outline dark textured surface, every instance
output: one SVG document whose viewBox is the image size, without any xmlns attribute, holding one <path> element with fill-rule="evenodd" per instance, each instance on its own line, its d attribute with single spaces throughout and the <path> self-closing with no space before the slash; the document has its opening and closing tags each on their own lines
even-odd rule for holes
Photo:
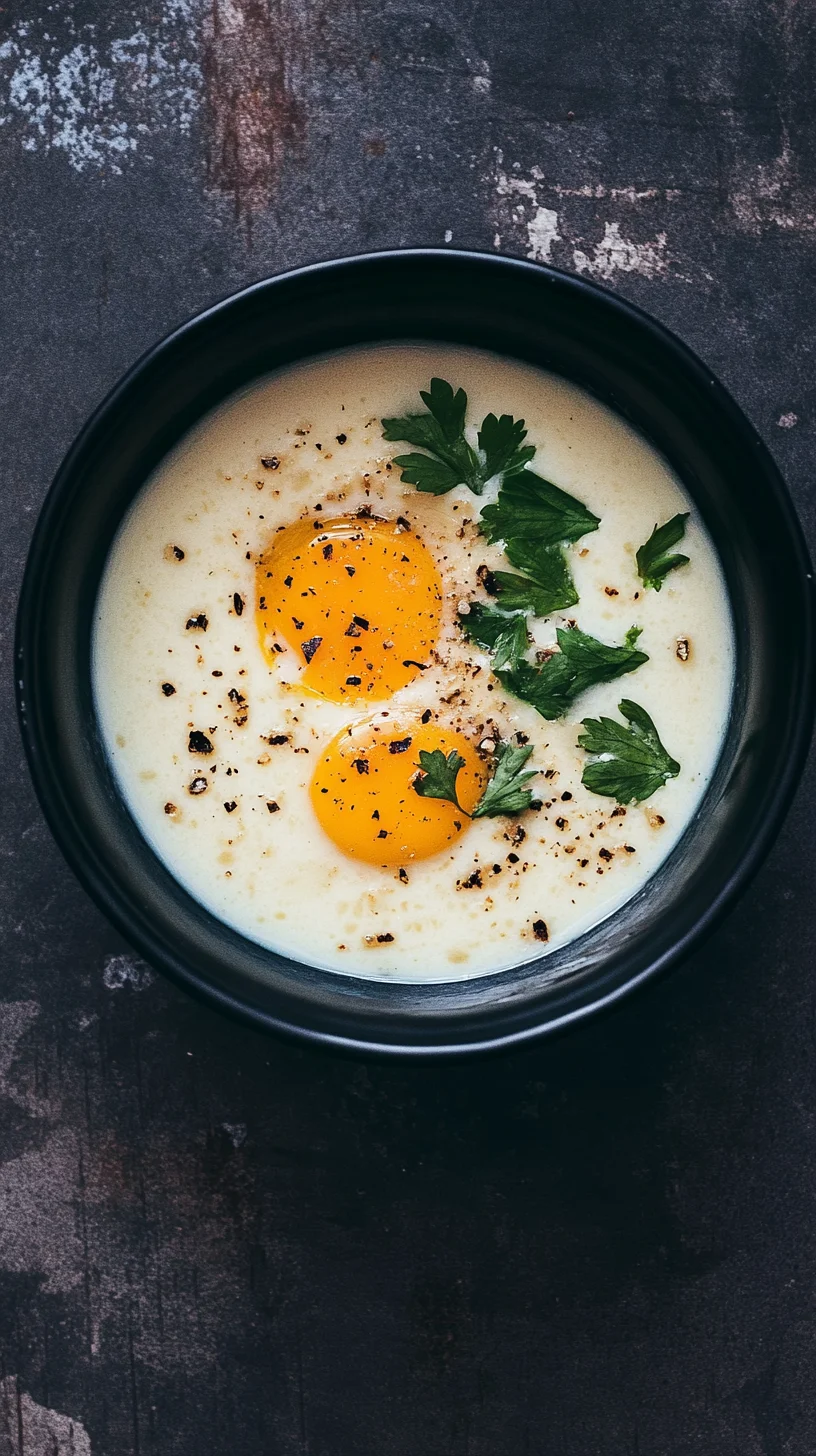
<svg viewBox="0 0 816 1456">
<path fill-rule="evenodd" d="M 284 266 L 363 247 L 442 242 L 544 256 L 607 281 L 683 334 L 731 387 L 781 461 L 814 545 L 813 481 L 816 206 L 813 7 L 795 0 L 517 0 L 501 7 L 483 0 L 274 0 L 56 1 L 51 8 L 12 3 L 0 12 L 2 574 L 4 775 L 0 1045 L 0 1456 L 223 1452 L 270 1456 L 811 1456 L 816 1447 L 816 1051 L 813 770 L 755 887 L 702 953 L 672 979 L 576 1037 L 489 1064 L 422 1069 L 340 1062 L 263 1040 L 194 1005 L 135 961 L 82 894 L 56 852 L 32 797 L 13 720 L 10 652 L 14 605 L 32 521 L 54 469 L 82 419 L 135 356 L 175 323 L 235 287 Z"/>
</svg>

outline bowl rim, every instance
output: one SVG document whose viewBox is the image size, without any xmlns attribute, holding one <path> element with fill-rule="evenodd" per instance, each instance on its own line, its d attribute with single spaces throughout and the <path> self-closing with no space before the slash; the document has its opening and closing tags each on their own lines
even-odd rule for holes
<svg viewBox="0 0 816 1456">
<path fill-rule="evenodd" d="M 647 311 L 594 281 L 529 259 L 471 249 L 408 247 L 358 253 L 312 262 L 267 276 L 229 294 L 181 322 L 143 352 L 96 406 L 70 445 L 44 498 L 31 540 L 20 593 L 15 632 L 15 683 L 18 719 L 29 768 L 41 810 L 64 857 L 90 897 L 126 939 L 183 989 L 236 1019 L 296 1041 L 357 1054 L 431 1060 L 513 1048 L 566 1029 L 615 1006 L 638 987 L 658 977 L 680 962 L 721 920 L 754 877 L 778 833 L 798 785 L 810 745 L 816 706 L 816 655 L 813 650 L 816 595 L 806 540 L 788 489 L 767 445 L 732 395 L 692 349 Z M 645 331 L 694 378 L 750 449 L 765 488 L 774 496 L 789 546 L 808 585 L 806 619 L 800 626 L 805 645 L 801 692 L 789 716 L 788 753 L 779 766 L 771 809 L 754 838 L 744 845 L 735 869 L 687 931 L 662 954 L 628 979 L 545 1021 L 475 1040 L 446 1043 L 382 1042 L 301 1025 L 275 1015 L 213 983 L 192 965 L 145 948 L 127 913 L 98 882 L 79 845 L 55 806 L 26 703 L 26 662 L 32 657 L 31 608 L 39 589 L 40 566 L 61 494 L 97 433 L 140 378 L 153 369 L 181 340 L 205 329 L 235 308 L 297 279 L 335 275 L 370 264 L 407 261 L 457 260 L 542 281 L 548 277 L 577 296 L 588 296 L 601 302 L 611 313 Z"/>
</svg>

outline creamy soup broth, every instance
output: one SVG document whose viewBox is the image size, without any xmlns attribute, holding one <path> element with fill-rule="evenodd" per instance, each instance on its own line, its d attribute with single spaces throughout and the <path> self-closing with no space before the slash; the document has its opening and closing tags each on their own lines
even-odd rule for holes
<svg viewBox="0 0 816 1456">
<path fill-rule="evenodd" d="M 718 758 L 729 711 L 733 656 L 731 619 L 722 573 L 711 541 L 666 461 L 620 418 L 565 380 L 475 349 L 404 345 L 361 348 L 299 365 L 261 380 L 204 419 L 149 478 L 121 526 L 106 567 L 96 610 L 93 669 L 98 720 L 116 780 L 142 834 L 179 881 L 211 912 L 250 939 L 302 962 L 359 976 L 417 981 L 459 979 L 517 965 L 576 937 L 629 899 L 664 860 L 695 813 Z M 384 442 L 380 419 L 421 409 L 417 392 L 437 375 L 468 391 L 468 420 L 509 411 L 526 421 L 536 471 L 580 499 L 602 520 L 599 528 L 567 550 L 580 602 L 565 612 L 529 621 L 536 648 L 548 648 L 568 622 L 612 644 L 637 624 L 648 660 L 636 673 L 586 691 L 562 721 L 550 722 L 500 687 L 485 651 L 463 640 L 456 622 L 457 607 L 478 589 L 477 567 L 505 568 L 501 545 L 488 545 L 477 530 L 478 513 L 496 488 L 477 500 L 464 486 L 437 498 L 403 483 L 391 460 L 410 447 Z M 286 644 L 274 663 L 263 652 L 254 611 L 257 562 L 278 529 L 312 512 L 327 521 L 364 507 L 390 520 L 403 516 L 435 560 L 443 588 L 436 660 L 390 699 L 372 704 L 328 701 L 301 687 L 303 664 Z M 341 729 L 375 710 L 455 720 L 465 734 L 490 730 L 529 739 L 540 808 L 516 818 L 477 819 L 456 841 L 428 859 L 383 867 L 351 859 L 322 831 L 308 789 L 323 748 Z M 647 710 L 682 771 L 649 800 L 623 809 L 581 785 L 587 755 L 575 745 L 581 718 L 615 713 L 620 698 L 633 698 Z M 645 590 L 635 571 L 635 553 L 658 522 L 691 509 L 683 545 L 690 564 L 667 577 L 661 591 Z M 187 748 L 192 731 L 204 733 L 214 750 L 200 765 Z M 205 791 L 190 793 L 195 776 L 206 779 Z M 187 626 L 204 617 L 205 631 Z"/>
</svg>

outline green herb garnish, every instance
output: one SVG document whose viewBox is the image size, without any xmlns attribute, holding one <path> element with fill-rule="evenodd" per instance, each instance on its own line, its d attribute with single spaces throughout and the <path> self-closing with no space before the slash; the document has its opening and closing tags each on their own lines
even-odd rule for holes
<svg viewBox="0 0 816 1456">
<path fill-rule="evenodd" d="M 420 751 L 419 755 L 421 775 L 414 780 L 414 790 L 423 797 L 449 801 L 468 818 L 492 817 L 519 814 L 530 808 L 533 802 L 532 792 L 525 785 L 537 775 L 535 770 L 524 770 L 524 766 L 533 750 L 531 746 L 515 747 L 505 741 L 496 745 L 494 756 L 494 771 L 478 803 L 469 816 L 458 801 L 456 789 L 457 776 L 466 761 L 454 750 L 446 756 L 442 750 Z"/>
<path fill-rule="evenodd" d="M 517 574 L 500 571 L 491 572 L 500 604 L 504 610 L 530 612 L 536 616 L 545 616 L 555 611 L 562 610 L 577 603 L 578 597 L 563 553 L 557 547 L 553 552 L 554 559 L 549 580 L 539 583 Z"/>
<path fill-rule="evenodd" d="M 465 764 L 465 759 L 454 749 L 446 756 L 440 748 L 431 751 L 419 750 L 419 765 L 422 776 L 414 779 L 413 786 L 416 792 L 423 797 L 446 800 L 451 802 L 463 813 L 456 794 L 456 782 L 459 771 Z"/>
<path fill-rule="evenodd" d="M 467 396 L 462 388 L 456 391 L 444 380 L 433 378 L 428 391 L 419 391 L 429 413 L 382 419 L 383 437 L 388 441 L 404 441 L 429 453 L 396 456 L 394 462 L 400 468 L 402 480 L 424 492 L 441 495 L 464 483 L 475 495 L 480 495 L 489 479 L 500 473 L 504 478 L 523 467 L 535 452 L 534 447 L 522 445 L 527 433 L 523 420 L 514 420 L 511 415 L 486 415 L 478 434 L 479 452 L 468 443 L 464 433 Z"/>
<path fill-rule="evenodd" d="M 578 602 L 578 596 L 565 554 L 559 546 L 549 546 L 540 542 L 511 538 L 506 542 L 505 552 L 511 564 L 526 573 L 525 577 L 512 578 L 512 594 L 517 596 L 522 590 L 520 583 L 527 581 L 530 600 L 536 615 L 548 615 L 553 612 L 565 610 Z M 506 588 L 501 585 L 499 578 L 503 573 L 495 573 L 500 598 L 506 595 Z"/>
<path fill-rule="evenodd" d="M 464 483 L 475 495 L 481 495 L 488 481 L 499 476 L 502 484 L 497 501 L 484 510 L 479 527 L 489 541 L 503 540 L 509 561 L 527 575 L 496 573 L 499 591 L 507 596 L 501 605 L 509 610 L 519 609 L 544 615 L 573 606 L 578 599 L 562 546 L 598 528 L 599 520 L 577 499 L 525 468 L 536 452 L 533 446 L 523 444 L 527 434 L 524 421 L 506 415 L 487 414 L 478 432 L 478 449 L 472 448 L 465 435 L 467 394 L 438 378 L 432 378 L 429 391 L 419 391 L 429 413 L 382 419 L 384 438 L 389 441 L 406 441 L 425 452 L 394 457 L 403 481 L 427 493 L 441 495 Z"/>
<path fill-rule="evenodd" d="M 494 753 L 495 770 L 479 802 L 473 812 L 473 818 L 498 816 L 504 814 L 518 814 L 530 808 L 533 802 L 533 793 L 524 785 L 537 776 L 535 770 L 522 771 L 532 751 L 532 746 L 515 747 L 506 742 L 499 742 Z"/>
<path fill-rule="evenodd" d="M 642 629 L 633 626 L 627 633 L 623 645 L 618 646 L 605 644 L 578 629 L 558 630 L 556 634 L 559 649 L 539 665 L 521 661 L 516 667 L 497 674 L 506 690 L 530 704 L 546 719 L 552 720 L 563 716 L 577 697 L 591 686 L 611 681 L 638 668 L 648 660 L 648 655 L 634 647 Z"/>
<path fill-rule="evenodd" d="M 468 637 L 493 653 L 493 670 L 510 665 L 514 666 L 521 660 L 528 645 L 528 635 L 525 616 L 519 613 L 511 615 L 496 610 L 475 600 L 470 605 L 469 613 L 458 615 L 459 625 Z"/>
<path fill-rule="evenodd" d="M 526 469 L 504 481 L 495 504 L 485 507 L 480 522 L 482 532 L 491 543 L 497 541 L 527 543 L 552 547 L 575 541 L 598 528 L 600 521 L 583 503 L 533 472 Z"/>
<path fill-rule="evenodd" d="M 648 541 L 637 550 L 636 559 L 638 573 L 645 587 L 660 591 L 664 580 L 669 572 L 687 564 L 689 560 L 688 556 L 678 553 L 670 554 L 670 549 L 682 539 L 685 533 L 685 524 L 689 517 L 689 513 L 678 513 L 661 527 L 656 526 Z"/>
<path fill-rule="evenodd" d="M 495 504 L 487 506 L 481 515 L 480 528 L 490 542 L 501 540 L 510 563 L 526 574 L 525 578 L 496 572 L 501 596 L 501 577 L 508 576 L 512 602 L 519 605 L 523 602 L 526 581 L 527 607 L 540 616 L 567 609 L 579 600 L 563 548 L 564 543 L 574 542 L 598 527 L 600 520 L 579 501 L 533 472 L 526 469 L 503 482 Z"/>
<path fill-rule="evenodd" d="M 535 454 L 535 447 L 522 445 L 527 433 L 524 420 L 515 420 L 509 413 L 498 417 L 491 413 L 486 416 L 478 433 L 478 444 L 485 457 L 483 469 L 485 482 L 499 474 L 505 479 L 520 471 Z"/>
<path fill-rule="evenodd" d="M 623 699 L 617 707 L 627 722 L 627 726 L 607 717 L 582 720 L 585 731 L 576 742 L 595 758 L 584 768 L 582 783 L 596 794 L 614 798 L 621 804 L 639 802 L 651 796 L 670 779 L 679 775 L 681 765 L 666 752 L 650 715 L 634 701 Z"/>
</svg>

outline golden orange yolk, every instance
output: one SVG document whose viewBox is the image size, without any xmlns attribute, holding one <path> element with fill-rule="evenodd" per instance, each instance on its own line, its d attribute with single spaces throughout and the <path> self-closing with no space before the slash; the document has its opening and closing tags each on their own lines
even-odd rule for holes
<svg viewBox="0 0 816 1456">
<path fill-rule="evenodd" d="M 466 828 L 469 818 L 448 801 L 426 798 L 417 793 L 413 783 L 419 771 L 419 751 L 458 751 L 466 761 L 457 778 L 457 796 L 463 809 L 471 813 L 482 793 L 488 776 L 472 743 L 460 733 L 407 715 L 395 719 L 385 712 L 342 729 L 323 749 L 309 789 L 316 816 L 325 832 L 347 856 L 380 866 L 400 865 L 437 854 L 453 842 Z"/>
<path fill-rule="evenodd" d="M 257 566 L 257 622 L 262 649 L 270 662 L 275 661 L 280 636 L 298 653 L 305 666 L 301 681 L 305 687 L 334 701 L 387 699 L 416 677 L 428 661 L 440 629 L 442 593 L 438 569 L 428 550 L 404 522 L 361 516 L 343 516 L 325 522 L 313 517 L 294 523 L 276 534 Z"/>
</svg>

